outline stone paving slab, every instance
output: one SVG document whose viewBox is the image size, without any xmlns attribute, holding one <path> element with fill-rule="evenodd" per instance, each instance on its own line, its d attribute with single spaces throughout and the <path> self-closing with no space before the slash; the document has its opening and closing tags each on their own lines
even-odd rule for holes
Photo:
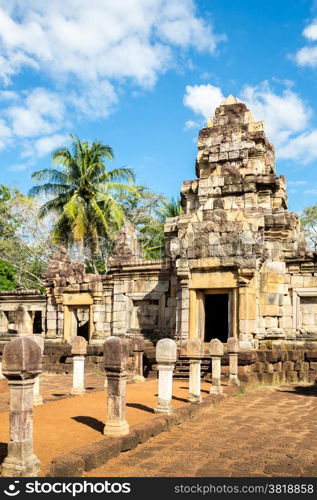
<svg viewBox="0 0 317 500">
<path fill-rule="evenodd" d="M 299 385 L 267 386 L 249 390 L 240 396 L 226 400 L 217 407 L 211 407 L 205 410 L 204 414 L 182 424 L 168 432 L 151 439 L 137 448 L 109 461 L 105 465 L 86 473 L 85 477 L 175 477 L 179 476 L 196 477 L 288 477 L 317 477 L 317 386 Z"/>
</svg>

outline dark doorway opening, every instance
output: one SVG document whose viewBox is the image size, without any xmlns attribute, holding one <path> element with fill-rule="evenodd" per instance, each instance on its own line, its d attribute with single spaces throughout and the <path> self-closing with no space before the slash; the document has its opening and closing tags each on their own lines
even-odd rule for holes
<svg viewBox="0 0 317 500">
<path fill-rule="evenodd" d="M 40 333 L 38 334 L 42 333 L 42 312 L 40 311 L 35 311 L 33 319 L 33 333 L 35 334 Z"/>
<path fill-rule="evenodd" d="M 214 338 L 218 338 L 223 343 L 227 342 L 229 334 L 229 329 L 228 325 L 229 321 L 228 312 L 228 308 L 229 294 L 206 294 L 205 297 L 205 334 L 204 341 L 207 342 Z"/>
<path fill-rule="evenodd" d="M 81 336 L 85 338 L 85 340 L 89 341 L 89 323 L 88 321 L 81 325 L 81 327 L 78 323 L 77 334 L 79 336 Z"/>
</svg>

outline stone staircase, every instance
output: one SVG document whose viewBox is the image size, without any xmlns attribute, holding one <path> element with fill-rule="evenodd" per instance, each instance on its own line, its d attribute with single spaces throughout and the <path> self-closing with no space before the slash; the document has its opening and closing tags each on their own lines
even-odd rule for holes
<svg viewBox="0 0 317 500">
<path fill-rule="evenodd" d="M 189 377 L 190 366 L 189 359 L 186 355 L 180 355 L 178 360 L 175 365 L 174 373 L 173 374 L 173 378 L 180 379 L 188 379 Z M 201 378 L 205 378 L 206 375 L 211 372 L 211 360 L 209 356 L 205 357 L 201 360 Z"/>
</svg>

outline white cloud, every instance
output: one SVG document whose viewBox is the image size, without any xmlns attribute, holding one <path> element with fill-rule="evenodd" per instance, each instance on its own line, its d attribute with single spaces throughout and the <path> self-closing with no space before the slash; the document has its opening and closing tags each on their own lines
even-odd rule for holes
<svg viewBox="0 0 317 500">
<path fill-rule="evenodd" d="M 28 93 L 24 99 L 21 98 L 19 104 L 13 105 L 3 112 L 7 117 L 12 129 L 13 134 L 22 137 L 30 137 L 53 133 L 61 127 L 64 115 L 64 106 L 58 94 L 41 88 L 36 88 Z"/>
<path fill-rule="evenodd" d="M 299 161 L 303 164 L 307 164 L 313 160 L 317 158 L 317 130 L 315 129 L 310 132 L 306 131 L 300 134 L 296 137 L 292 138 L 286 143 L 281 145 L 279 149 L 279 157 L 286 159 L 291 158 Z"/>
<path fill-rule="evenodd" d="M 317 67 L 317 45 L 306 45 L 300 49 L 294 54 L 293 58 L 298 65 L 300 66 Z M 316 19 L 304 29 L 302 35 L 309 41 L 307 42 L 312 42 L 317 41 L 317 19 Z"/>
<path fill-rule="evenodd" d="M 29 140 L 25 143 L 25 138 L 34 138 L 34 151 L 41 155 L 47 145 L 47 136 L 63 135 L 67 125 L 64 121 L 65 115 L 70 120 L 84 116 L 90 120 L 107 117 L 116 107 L 126 85 L 130 84 L 131 93 L 153 87 L 160 74 L 180 64 L 186 49 L 214 54 L 221 40 L 225 40 L 225 36 L 216 34 L 212 24 L 198 15 L 195 0 L 127 0 L 123 2 L 110 0 L 56 0 L 49 2 L 38 0 L 28 0 L 28 2 L 0 0 L 0 78 L 7 87 L 19 73 L 32 68 L 34 76 L 44 76 L 47 83 L 46 89 L 38 88 L 32 91 L 18 92 L 9 89 L 0 91 L 0 99 L 4 107 L 0 124 L 0 148 L 4 148 L 10 138 L 23 138 L 23 156 L 27 155 L 32 144 Z M 38 143 L 42 136 L 44 142 Z"/>
<path fill-rule="evenodd" d="M 210 84 L 200 85 L 186 86 L 186 90 L 185 95 L 183 101 L 185 106 L 186 106 L 193 110 L 195 114 L 202 115 L 205 120 L 212 115 L 214 110 L 220 103 L 224 98 L 224 97 L 220 88 Z"/>
<path fill-rule="evenodd" d="M 299 66 L 306 66 L 315 67 L 317 64 L 317 46 L 306 46 L 297 51 L 295 55 L 295 60 Z"/>
<path fill-rule="evenodd" d="M 3 61 L 0 65 L 2 77 L 8 80 L 24 66 L 29 65 L 43 69 L 54 78 L 59 77 L 68 78 L 74 75 L 81 81 L 93 80 L 131 78 L 142 86 L 150 86 L 154 84 L 159 73 L 170 67 L 174 58 L 173 50 L 178 47 L 185 48 L 192 47 L 200 51 L 214 52 L 217 45 L 224 37 L 215 34 L 212 26 L 196 15 L 194 0 L 124 0 L 124 4 L 110 0 L 72 0 L 55 0 L 51 2 L 43 2 L 39 0 L 30 0 L 26 3 L 15 1 L 0 0 L 0 39 L 2 46 Z"/>
<path fill-rule="evenodd" d="M 305 189 L 304 194 L 310 194 L 317 195 L 317 189 L 308 189 L 310 190 L 306 190 Z"/>
<path fill-rule="evenodd" d="M 59 147 L 61 147 L 65 145 L 65 143 L 69 142 L 69 135 L 63 134 L 54 134 L 54 135 L 43 137 L 34 142 L 34 146 L 38 156 L 41 157 L 51 152 L 55 149 Z"/>
<path fill-rule="evenodd" d="M 96 83 L 92 88 L 88 87 L 84 87 L 79 91 L 74 91 L 67 96 L 66 101 L 72 105 L 76 110 L 76 114 L 82 114 L 91 119 L 106 118 L 115 108 L 118 102 L 118 96 L 112 84 L 107 81 L 102 81 Z"/>
<path fill-rule="evenodd" d="M 188 120 L 185 122 L 184 129 L 185 130 L 187 130 L 200 127 L 201 125 L 202 124 L 198 122 L 193 120 Z"/>
<path fill-rule="evenodd" d="M 303 36 L 304 36 L 309 40 L 313 41 L 317 40 L 317 20 L 314 20 L 313 23 L 312 23 L 305 28 L 303 32 Z"/>
<path fill-rule="evenodd" d="M 4 149 L 10 142 L 12 137 L 12 132 L 3 119 L 0 119 L 0 149 Z"/>
<path fill-rule="evenodd" d="M 246 103 L 257 120 L 264 120 L 269 138 L 272 140 L 277 148 L 288 140 L 292 134 L 302 131 L 308 126 L 312 111 L 300 97 L 293 91 L 286 89 L 279 95 L 272 90 L 267 82 L 263 82 L 259 85 L 254 87 L 248 86 L 244 88 L 240 94 L 240 98 Z"/>
<path fill-rule="evenodd" d="M 238 97 L 246 104 L 257 120 L 264 120 L 267 134 L 269 139 L 274 144 L 278 158 L 297 160 L 304 164 L 317 158 L 317 130 L 309 128 L 312 111 L 305 101 L 294 91 L 286 88 L 279 94 L 273 91 L 267 81 L 255 86 L 247 86 L 242 89 Z M 184 104 L 196 114 L 202 116 L 205 120 L 214 114 L 215 109 L 224 98 L 221 88 L 209 84 L 203 85 L 186 86 Z"/>
</svg>

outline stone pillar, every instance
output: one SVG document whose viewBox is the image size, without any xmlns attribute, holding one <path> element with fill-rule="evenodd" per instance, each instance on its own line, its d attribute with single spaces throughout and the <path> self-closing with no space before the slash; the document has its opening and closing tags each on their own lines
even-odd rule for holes
<svg viewBox="0 0 317 500">
<path fill-rule="evenodd" d="M 158 364 L 159 375 L 158 388 L 158 402 L 157 406 L 154 410 L 155 413 L 159 413 L 172 414 L 173 410 L 172 405 L 172 396 L 173 374 L 175 363 L 177 359 L 177 345 L 175 341 L 169 338 L 165 338 L 158 341 L 156 347 L 156 360 Z"/>
<path fill-rule="evenodd" d="M 85 357 L 87 353 L 87 342 L 84 337 L 76 336 L 72 342 L 72 348 L 71 352 L 73 357 L 73 386 L 71 392 L 72 395 L 85 395 L 84 378 Z"/>
<path fill-rule="evenodd" d="M 9 436 L 8 453 L 2 465 L 1 475 L 4 477 L 33 477 L 38 476 L 40 468 L 40 462 L 33 452 L 33 397 L 34 379 L 41 373 L 42 363 L 41 349 L 31 336 L 24 336 L 12 340 L 5 346 L 3 354 L 3 373 L 8 380 L 10 399 L 10 415 L 9 419 L 10 427 Z"/>
<path fill-rule="evenodd" d="M 39 375 L 35 378 L 34 387 L 33 402 L 34 406 L 37 406 L 43 404 L 43 399 L 40 393 L 40 375 Z M 32 336 L 33 340 L 36 341 L 39 346 L 41 350 L 41 354 L 43 357 L 44 347 L 44 338 L 40 336 Z"/>
<path fill-rule="evenodd" d="M 127 339 L 120 337 L 111 336 L 104 342 L 104 351 L 105 365 L 107 377 L 108 389 L 107 420 L 104 429 L 104 434 L 113 437 L 126 436 L 129 432 L 129 426 L 125 419 L 126 395 L 127 368 L 129 353 L 129 343 Z"/>
<path fill-rule="evenodd" d="M 2 379 L 6 379 L 5 378 L 2 371 L 2 359 L 0 362 L 0 380 Z"/>
<path fill-rule="evenodd" d="M 190 339 L 187 343 L 187 355 L 190 360 L 189 388 L 188 401 L 200 403 L 202 401 L 201 394 L 201 359 L 204 353 L 204 342 L 200 339 Z"/>
<path fill-rule="evenodd" d="M 212 364 L 212 385 L 210 389 L 210 394 L 222 394 L 223 390 L 221 386 L 221 357 L 224 353 L 223 345 L 219 339 L 211 339 L 209 346 L 209 352 L 211 356 Z"/>
<path fill-rule="evenodd" d="M 229 358 L 229 378 L 228 385 L 235 386 L 240 386 L 240 382 L 238 376 L 238 359 L 239 345 L 239 341 L 238 339 L 234 337 L 230 337 L 227 341 L 227 346 Z"/>
<path fill-rule="evenodd" d="M 144 344 L 144 340 L 143 336 L 139 335 L 138 335 L 133 338 L 132 343 L 132 349 L 134 353 L 134 372 L 133 381 L 139 383 L 145 382 L 145 379 L 143 375 L 143 355 L 145 346 Z"/>
</svg>

